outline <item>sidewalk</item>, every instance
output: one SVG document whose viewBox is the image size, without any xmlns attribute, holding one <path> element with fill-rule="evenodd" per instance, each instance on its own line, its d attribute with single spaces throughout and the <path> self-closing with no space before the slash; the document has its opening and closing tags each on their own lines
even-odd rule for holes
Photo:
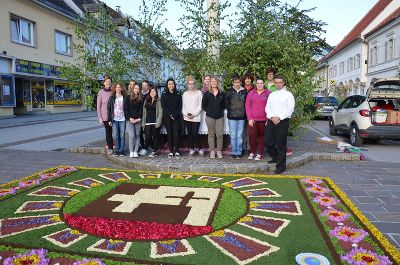
<svg viewBox="0 0 400 265">
<path fill-rule="evenodd" d="M 159 156 L 155 158 L 150 158 L 146 155 L 138 158 L 129 158 L 129 153 L 122 157 L 111 155 L 105 155 L 109 160 L 124 167 L 141 170 L 188 172 L 219 173 L 262 173 L 274 171 L 276 166 L 266 163 L 271 158 L 267 155 L 260 161 L 248 160 L 247 155 L 239 159 L 230 158 L 229 150 L 224 150 L 224 159 L 210 159 L 207 152 L 205 157 L 194 156 L 189 158 L 188 154 L 188 150 L 181 152 L 181 158 L 168 158 L 168 153 L 166 145 Z M 292 156 L 288 156 L 287 165 L 288 168 L 293 168 L 301 166 L 311 161 L 316 160 L 352 161 L 359 160 L 359 154 L 353 154 L 337 153 L 335 145 L 319 143 L 316 140 L 320 135 L 312 130 L 306 129 L 301 129 L 293 136 L 288 137 L 288 146 L 293 152 Z M 100 153 L 104 154 L 104 141 L 100 140 L 87 145 L 75 148 L 70 148 L 71 152 L 80 153 Z M 125 150 L 128 150 L 127 139 Z"/>
</svg>

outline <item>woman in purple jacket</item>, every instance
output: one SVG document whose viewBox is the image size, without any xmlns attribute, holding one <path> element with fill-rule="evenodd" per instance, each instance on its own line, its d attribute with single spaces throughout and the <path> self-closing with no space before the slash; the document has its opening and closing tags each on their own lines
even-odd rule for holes
<svg viewBox="0 0 400 265">
<path fill-rule="evenodd" d="M 251 90 L 247 95 L 245 107 L 246 107 L 246 112 L 248 123 L 248 131 L 250 146 L 250 153 L 248 159 L 261 160 L 263 156 L 264 150 L 264 134 L 265 126 L 267 121 L 267 117 L 265 112 L 265 108 L 270 91 L 264 87 L 264 82 L 262 78 L 256 78 L 256 89 Z"/>
</svg>

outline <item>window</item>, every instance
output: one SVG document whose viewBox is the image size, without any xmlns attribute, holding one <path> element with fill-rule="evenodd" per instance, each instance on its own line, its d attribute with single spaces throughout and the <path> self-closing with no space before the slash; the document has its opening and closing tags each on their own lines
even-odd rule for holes
<svg viewBox="0 0 400 265">
<path fill-rule="evenodd" d="M 10 20 L 11 32 L 11 38 L 13 42 L 34 46 L 33 36 L 34 28 L 34 23 L 30 21 L 20 18 L 13 16 L 12 16 Z"/>
<path fill-rule="evenodd" d="M 337 74 L 337 65 L 335 65 L 334 68 L 334 75 L 336 78 Z"/>
<path fill-rule="evenodd" d="M 71 53 L 71 35 L 66 34 L 58 31 L 56 31 L 55 34 L 56 49 L 56 53 L 70 55 Z"/>
<path fill-rule="evenodd" d="M 385 60 L 392 60 L 394 56 L 393 57 L 394 53 L 394 41 L 395 40 L 391 39 L 386 42 L 385 43 Z"/>
<path fill-rule="evenodd" d="M 371 48 L 370 51 L 370 65 L 376 65 L 377 63 L 377 46 L 375 46 Z"/>
<path fill-rule="evenodd" d="M 349 108 L 350 103 L 352 99 L 352 97 L 349 97 L 343 101 L 339 106 L 338 109 L 344 109 Z"/>
<path fill-rule="evenodd" d="M 350 103 L 349 108 L 356 108 L 360 105 L 365 101 L 365 97 L 361 96 L 355 96 L 351 102 L 351 105 Z"/>
<path fill-rule="evenodd" d="M 352 57 L 348 59 L 347 62 L 347 72 L 349 72 L 353 70 L 354 68 L 353 62 L 353 58 Z"/>
<path fill-rule="evenodd" d="M 355 57 L 354 62 L 355 60 L 354 65 L 354 67 L 355 69 L 360 68 L 361 62 L 360 54 L 357 54 Z"/>
<path fill-rule="evenodd" d="M 344 62 L 341 62 L 339 65 L 339 74 L 341 74 L 339 75 L 344 74 Z"/>
</svg>

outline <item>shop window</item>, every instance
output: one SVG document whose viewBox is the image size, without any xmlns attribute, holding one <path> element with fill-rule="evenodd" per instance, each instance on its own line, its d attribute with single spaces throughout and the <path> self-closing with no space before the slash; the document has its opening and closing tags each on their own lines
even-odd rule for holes
<svg viewBox="0 0 400 265">
<path fill-rule="evenodd" d="M 54 82 L 55 81 L 49 80 L 45 82 L 46 88 L 46 98 L 47 104 L 52 104 L 54 101 Z"/>
<path fill-rule="evenodd" d="M 31 46 L 34 46 L 34 42 L 33 38 L 34 34 L 34 23 L 32 22 L 18 17 L 12 16 L 10 20 L 11 32 L 11 38 L 13 42 L 19 43 Z"/>
<path fill-rule="evenodd" d="M 50 84 L 46 84 L 47 88 L 47 96 L 48 94 L 47 103 L 49 105 L 64 105 L 77 104 L 81 104 L 81 98 L 78 90 L 74 88 L 74 84 L 70 82 L 55 81 Z"/>
<path fill-rule="evenodd" d="M 15 107 L 15 101 L 14 84 L 14 80 L 12 76 L 3 75 L 1 76 L 0 77 L 0 106 L 10 106 Z"/>
<path fill-rule="evenodd" d="M 56 31 L 55 34 L 56 49 L 56 53 L 67 55 L 71 55 L 71 35 L 66 34 L 58 31 Z"/>
</svg>

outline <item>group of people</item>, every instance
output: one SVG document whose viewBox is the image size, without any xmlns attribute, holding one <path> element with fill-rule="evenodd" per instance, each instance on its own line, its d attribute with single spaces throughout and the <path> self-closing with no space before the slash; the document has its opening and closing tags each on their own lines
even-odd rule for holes
<svg viewBox="0 0 400 265">
<path fill-rule="evenodd" d="M 205 122 L 208 130 L 208 148 L 210 158 L 222 158 L 224 117 L 226 108 L 228 121 L 231 150 L 231 158 L 242 158 L 248 142 L 250 148 L 248 159 L 262 160 L 265 148 L 271 157 L 268 163 L 277 163 L 275 173 L 279 174 L 286 170 L 286 144 L 290 118 L 294 110 L 295 102 L 292 93 L 286 90 L 284 77 L 276 76 L 273 69 L 267 69 L 266 74 L 267 80 L 257 77 L 253 88 L 253 76 L 249 73 L 243 77 L 244 86 L 240 76 L 236 75 L 232 77 L 232 87 L 225 92 L 218 85 L 218 78 L 206 76 L 203 81 L 203 87 L 199 90 L 196 86 L 196 80 L 191 76 L 187 77 L 187 89 L 183 94 L 177 90 L 175 80 L 170 77 L 166 82 L 165 90 L 159 95 L 157 89 L 146 80 L 142 81 L 141 86 L 134 81 L 130 81 L 127 91 L 123 83 L 119 82 L 112 84 L 111 76 L 104 79 L 104 87 L 99 91 L 97 99 L 97 109 L 99 121 L 105 128 L 108 153 L 123 156 L 125 143 L 125 130 L 128 134 L 130 158 L 149 153 L 149 157 L 157 157 L 159 147 L 159 137 L 161 125 L 165 125 L 169 150 L 168 157 L 180 157 L 179 151 L 182 125 L 186 129 L 188 137 L 189 156 L 193 156 L 197 151 L 200 156 L 204 156 L 204 152 L 199 134 L 200 123 Z M 116 147 L 113 151 L 113 140 Z"/>
</svg>

